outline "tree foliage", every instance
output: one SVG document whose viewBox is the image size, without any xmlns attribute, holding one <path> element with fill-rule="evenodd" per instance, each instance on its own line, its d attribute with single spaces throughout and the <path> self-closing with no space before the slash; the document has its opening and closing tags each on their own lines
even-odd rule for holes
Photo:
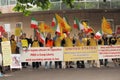
<svg viewBox="0 0 120 80">
<path fill-rule="evenodd" d="M 35 7 L 39 7 L 44 10 L 47 9 L 49 9 L 50 5 L 50 1 L 48 0 L 17 0 L 17 2 L 16 6 L 12 9 L 17 12 L 22 12 L 25 16 L 29 16 L 31 13 L 32 12 L 28 9 Z M 64 3 L 72 8 L 73 8 L 73 4 L 71 4 L 75 1 L 73 0 L 62 0 L 63 2 Z"/>
</svg>

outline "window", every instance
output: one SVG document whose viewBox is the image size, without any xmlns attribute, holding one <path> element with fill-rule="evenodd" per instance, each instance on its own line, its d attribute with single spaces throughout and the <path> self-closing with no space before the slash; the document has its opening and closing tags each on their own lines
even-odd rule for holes
<svg viewBox="0 0 120 80">
<path fill-rule="evenodd" d="M 3 6 L 16 4 L 17 0 L 0 0 L 0 5 Z"/>
<path fill-rule="evenodd" d="M 9 5 L 8 4 L 8 0 L 0 0 L 1 4 L 1 6 Z"/>
<path fill-rule="evenodd" d="M 60 1 L 62 0 L 51 0 L 49 1 L 54 2 Z"/>
<path fill-rule="evenodd" d="M 16 0 L 10 0 L 10 5 L 16 4 Z"/>
<path fill-rule="evenodd" d="M 16 27 L 18 27 L 22 29 L 23 23 L 21 22 L 17 22 L 16 25 Z"/>
</svg>

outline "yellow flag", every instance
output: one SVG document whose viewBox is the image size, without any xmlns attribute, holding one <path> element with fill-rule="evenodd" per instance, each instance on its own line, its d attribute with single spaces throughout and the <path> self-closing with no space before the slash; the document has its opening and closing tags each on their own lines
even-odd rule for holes
<svg viewBox="0 0 120 80">
<path fill-rule="evenodd" d="M 66 21 L 62 20 L 64 19 L 62 18 L 57 14 L 55 14 L 57 20 L 60 25 L 61 29 L 62 27 L 63 32 L 70 32 L 71 30 L 70 24 L 69 26 Z"/>
<path fill-rule="evenodd" d="M 45 32 L 44 25 L 43 21 L 39 26 L 40 27 L 38 27 L 41 32 Z"/>
<path fill-rule="evenodd" d="M 103 32 L 108 34 L 112 34 L 112 31 L 110 23 L 104 18 L 106 17 L 103 17 L 102 23 L 101 28 L 102 26 L 102 30 Z"/>
<path fill-rule="evenodd" d="M 87 23 L 86 22 L 82 22 L 83 25 L 86 30 L 88 27 Z"/>
<path fill-rule="evenodd" d="M 43 22 L 39 25 L 39 30 L 42 32 L 47 32 L 50 33 L 48 32 L 53 33 L 54 32 L 48 25 Z"/>
</svg>

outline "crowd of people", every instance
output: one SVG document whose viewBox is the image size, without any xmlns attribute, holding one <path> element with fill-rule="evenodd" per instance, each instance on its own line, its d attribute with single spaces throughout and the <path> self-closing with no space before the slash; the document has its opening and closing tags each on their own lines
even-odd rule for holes
<svg viewBox="0 0 120 80">
<path fill-rule="evenodd" d="M 8 37 L 8 36 L 6 32 L 3 35 L 1 39 L 0 37 L 0 42 L 4 41 L 8 41 L 8 40 L 10 41 L 12 54 L 16 54 L 21 53 L 20 50 L 20 49 L 24 48 L 28 48 L 31 44 L 31 47 L 72 47 L 89 46 L 106 45 L 120 45 L 120 37 L 118 37 L 114 32 L 109 38 L 107 34 L 103 34 L 101 38 L 102 39 L 97 40 L 96 38 L 95 40 L 95 35 L 96 34 L 92 33 L 86 35 L 83 31 L 81 31 L 77 34 L 79 35 L 75 35 L 71 37 L 70 34 L 71 33 L 64 33 L 65 35 L 62 39 L 59 33 L 58 35 L 57 32 L 56 32 L 54 37 L 52 39 L 51 33 L 47 33 L 45 40 L 45 43 L 40 42 L 37 36 L 35 35 L 33 40 L 32 41 L 32 37 L 31 35 L 28 39 L 26 36 L 26 33 L 24 33 L 19 37 L 16 38 L 14 34 L 12 35 L 11 36 L 9 40 Z M 95 60 L 88 60 L 87 62 L 93 66 L 91 67 L 97 67 L 97 65 L 104 65 L 105 67 L 109 66 L 107 65 L 108 63 L 108 59 L 100 59 L 99 61 Z M 76 64 L 77 68 L 84 68 L 86 67 L 84 61 L 76 61 Z M 35 69 L 39 68 L 39 67 L 41 64 L 41 62 L 32 62 L 32 68 Z M 50 68 L 52 68 L 52 61 L 46 61 L 45 64 L 45 69 Z M 55 68 L 62 68 L 62 61 L 55 61 Z M 73 65 L 73 61 L 67 61 L 66 63 L 65 61 L 66 68 L 73 68 L 72 63 Z M 114 58 L 116 59 L 112 59 L 112 60 L 116 66 L 117 63 L 118 64 L 120 65 L 120 59 Z M 22 62 L 22 67 L 25 68 L 30 65 L 27 63 L 29 62 Z M 0 71 L 2 72 L 2 64 L 0 67 Z M 0 53 L 2 53 L 1 51 Z"/>
</svg>

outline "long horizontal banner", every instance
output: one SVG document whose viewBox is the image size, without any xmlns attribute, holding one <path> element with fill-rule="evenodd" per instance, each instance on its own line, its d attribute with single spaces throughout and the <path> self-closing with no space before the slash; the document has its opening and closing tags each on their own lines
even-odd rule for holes
<svg viewBox="0 0 120 80">
<path fill-rule="evenodd" d="M 91 46 L 75 47 L 55 47 L 51 48 L 49 47 L 45 47 L 33 48 L 23 49 L 22 53 L 20 54 L 20 58 L 21 58 L 20 62 L 27 62 L 42 61 L 70 61 L 85 60 L 92 60 L 105 59 L 120 58 L 120 46 L 115 45 L 113 46 L 97 46 L 99 47 Z M 0 53 L 0 66 L 2 63 L 2 56 Z M 12 57 L 11 58 L 12 60 Z"/>
<path fill-rule="evenodd" d="M 97 52 L 98 50 L 96 46 L 84 46 L 82 47 L 65 47 L 64 50 L 64 61 L 71 61 L 84 60 L 98 60 L 98 53 Z"/>
<path fill-rule="evenodd" d="M 99 59 L 105 59 L 116 58 L 120 58 L 120 45 L 113 45 L 111 46 L 98 46 Z"/>
<path fill-rule="evenodd" d="M 33 48 L 23 49 L 23 51 L 21 55 L 21 61 L 24 62 L 29 62 L 42 61 L 63 61 L 63 47 L 52 47 L 54 48 L 46 47 L 41 47 L 37 48 Z"/>
</svg>

